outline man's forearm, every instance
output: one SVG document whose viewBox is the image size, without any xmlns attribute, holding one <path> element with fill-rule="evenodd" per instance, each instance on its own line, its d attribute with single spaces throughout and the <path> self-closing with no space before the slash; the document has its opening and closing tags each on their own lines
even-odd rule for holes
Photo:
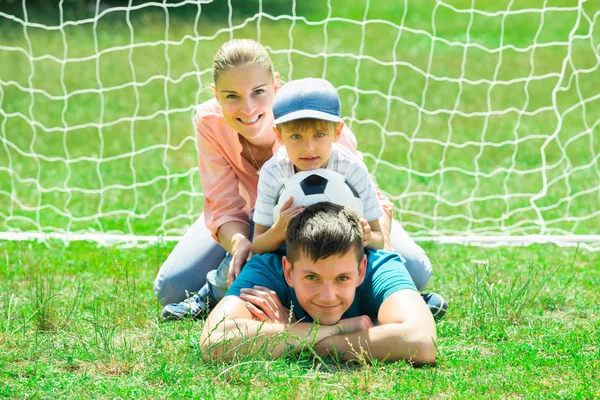
<svg viewBox="0 0 600 400">
<path fill-rule="evenodd" d="M 308 323 L 297 323 L 288 327 L 283 324 L 264 322 L 246 319 L 227 320 L 222 321 L 209 331 L 210 327 L 205 326 L 201 340 L 201 347 L 204 352 L 205 359 L 218 358 L 229 362 L 237 355 L 259 355 L 265 358 L 276 358 L 291 352 L 296 353 L 307 347 L 312 347 L 332 334 L 332 328 Z"/>
<path fill-rule="evenodd" d="M 391 361 L 408 360 L 418 364 L 435 362 L 436 350 L 435 346 L 436 336 L 428 337 L 402 323 L 392 323 L 378 326 L 358 332 L 328 337 L 318 343 L 315 347 L 316 352 L 323 356 L 336 353 L 342 355 L 344 360 L 363 359 L 368 362 L 372 359 Z"/>
</svg>

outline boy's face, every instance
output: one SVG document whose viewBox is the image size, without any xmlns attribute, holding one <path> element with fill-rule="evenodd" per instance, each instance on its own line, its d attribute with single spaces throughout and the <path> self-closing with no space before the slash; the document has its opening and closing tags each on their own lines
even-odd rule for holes
<svg viewBox="0 0 600 400">
<path fill-rule="evenodd" d="M 344 312 L 348 310 L 354 300 L 356 289 L 364 280 L 367 261 L 365 255 L 357 266 L 355 250 L 351 250 L 343 256 L 335 255 L 313 262 L 309 257 L 302 255 L 294 263 L 293 268 L 287 257 L 283 258 L 284 275 L 289 286 L 293 287 L 300 306 L 314 319 L 318 319 L 323 325 L 333 325 L 339 322 Z"/>
<path fill-rule="evenodd" d="M 326 167 L 331 153 L 332 144 L 339 139 L 343 125 L 341 122 L 336 130 L 332 129 L 327 124 L 323 124 L 323 127 L 316 126 L 300 131 L 295 131 L 283 126 L 280 133 L 276 128 L 275 130 L 280 141 L 285 147 L 291 160 L 297 171 L 304 171 L 313 170 Z"/>
</svg>

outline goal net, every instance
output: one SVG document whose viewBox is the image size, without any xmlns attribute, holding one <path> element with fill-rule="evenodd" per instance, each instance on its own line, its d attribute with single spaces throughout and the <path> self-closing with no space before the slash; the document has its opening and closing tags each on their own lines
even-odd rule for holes
<svg viewBox="0 0 600 400">
<path fill-rule="evenodd" d="M 416 240 L 500 245 L 514 243 L 554 242 L 600 249 L 600 26 L 600 3 L 591 1 L 383 1 L 374 0 L 306 2 L 284 0 L 220 1 L 66 1 L 0 0 L 0 239 L 48 239 L 141 242 L 178 239 L 203 211 L 203 195 L 197 170 L 197 152 L 192 120 L 195 105 L 211 98 L 211 59 L 221 44 L 232 38 L 255 38 L 267 48 L 284 81 L 311 76 L 329 79 L 339 91 L 344 121 L 356 135 L 366 164 L 382 190 L 395 202 L 395 217 Z"/>
</svg>

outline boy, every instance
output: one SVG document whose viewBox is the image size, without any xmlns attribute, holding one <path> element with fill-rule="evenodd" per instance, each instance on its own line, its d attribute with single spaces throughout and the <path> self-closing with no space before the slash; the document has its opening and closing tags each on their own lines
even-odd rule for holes
<svg viewBox="0 0 600 400">
<path fill-rule="evenodd" d="M 282 207 L 278 220 L 273 219 L 273 209 L 278 194 L 287 179 L 299 171 L 307 171 L 322 168 L 330 169 L 342 174 L 357 191 L 363 203 L 365 218 L 361 223 L 363 230 L 363 245 L 369 249 L 375 250 L 384 248 L 384 240 L 379 221 L 383 211 L 366 167 L 360 159 L 338 143 L 343 125 L 340 115 L 340 102 L 336 91 L 332 84 L 325 79 L 307 78 L 290 82 L 282 87 L 276 94 L 273 108 L 274 118 L 274 130 L 279 141 L 283 146 L 266 162 L 261 170 L 258 186 L 258 195 L 254 213 L 254 234 L 252 249 L 255 254 L 261 254 L 278 251 L 285 241 L 285 232 L 290 219 L 302 211 L 303 207 L 292 206 L 293 198 Z"/>
</svg>

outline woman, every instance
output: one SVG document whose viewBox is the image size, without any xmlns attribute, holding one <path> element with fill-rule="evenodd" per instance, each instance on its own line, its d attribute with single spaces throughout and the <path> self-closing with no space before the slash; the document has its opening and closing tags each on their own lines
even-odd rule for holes
<svg viewBox="0 0 600 400">
<path fill-rule="evenodd" d="M 154 284 L 155 294 L 163 305 L 180 302 L 203 286 L 208 272 L 217 268 L 221 261 L 231 262 L 228 279 L 231 284 L 247 260 L 253 255 L 251 249 L 251 213 L 257 197 L 258 174 L 262 166 L 280 146 L 272 129 L 273 122 L 272 103 L 280 82 L 279 74 L 275 72 L 267 50 L 254 40 L 240 39 L 227 42 L 220 48 L 214 58 L 213 71 L 214 82 L 212 86 L 214 98 L 198 106 L 194 122 L 197 136 L 200 178 L 205 199 L 204 213 L 193 225 L 169 256 L 159 271 Z M 401 254 L 406 261 L 406 266 L 418 289 L 422 289 L 427 283 L 431 275 L 431 264 L 423 251 L 394 220 L 394 234 L 389 244 Z M 378 193 L 386 214 L 380 221 L 388 240 L 391 223 L 392 205 L 386 197 Z M 348 128 L 344 127 L 340 143 L 356 153 L 356 138 Z M 226 253 L 232 255 L 226 259 Z"/>
</svg>

